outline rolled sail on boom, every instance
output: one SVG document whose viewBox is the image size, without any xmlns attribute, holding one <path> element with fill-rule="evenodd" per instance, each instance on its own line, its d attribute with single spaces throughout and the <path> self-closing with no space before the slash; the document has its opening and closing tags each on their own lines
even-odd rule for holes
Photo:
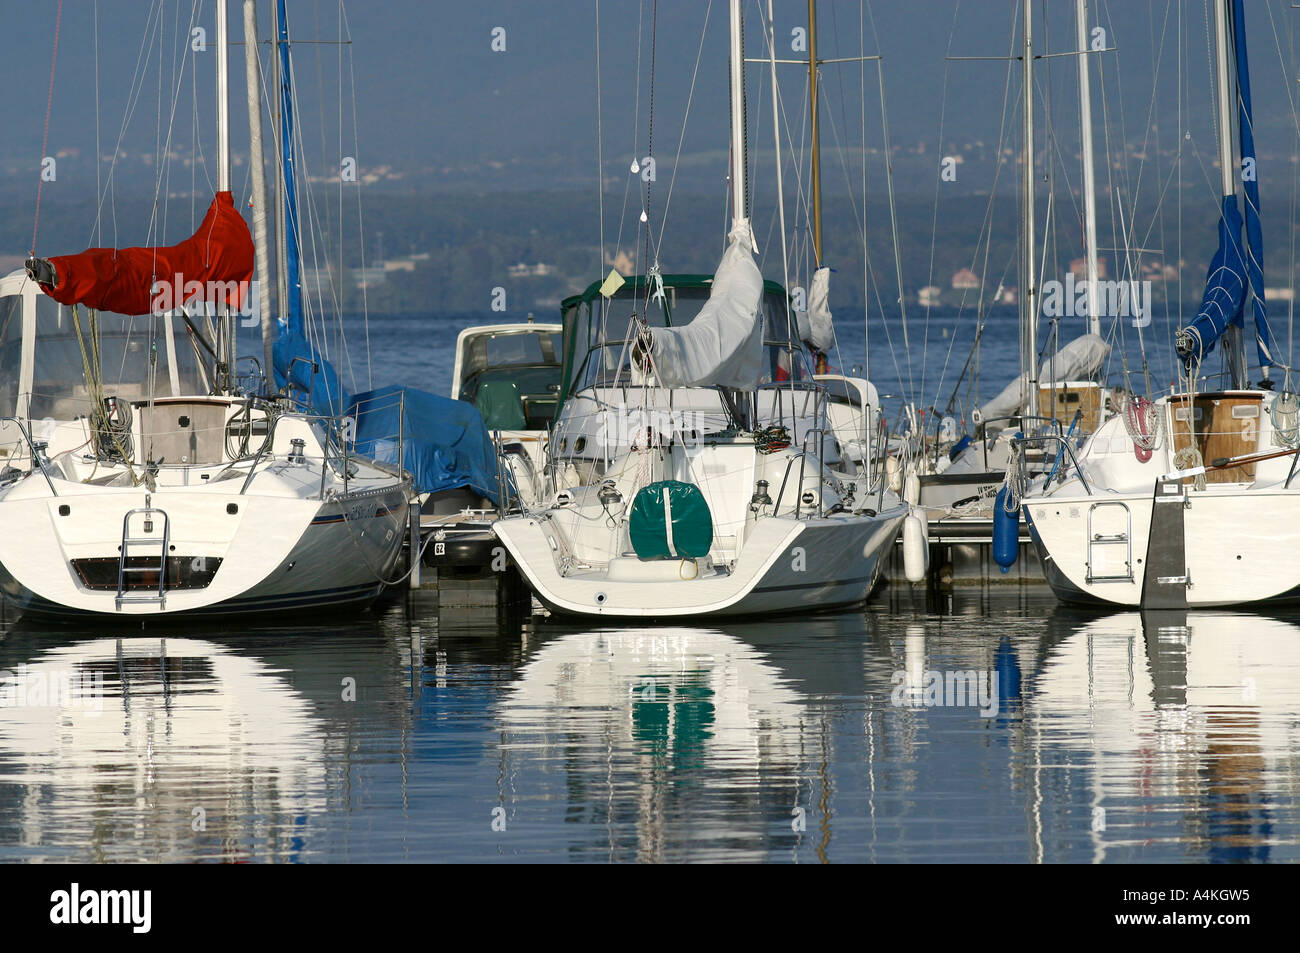
<svg viewBox="0 0 1300 953">
<path fill-rule="evenodd" d="M 682 327 L 657 328 L 653 330 L 652 360 L 659 384 L 666 387 L 720 386 L 751 391 L 759 381 L 763 352 L 763 323 L 759 309 L 764 280 L 753 258 L 753 241 L 748 221 L 740 220 L 733 225 L 729 241 L 713 280 L 709 299 L 690 323 Z"/>
<path fill-rule="evenodd" d="M 60 303 L 132 316 L 172 310 L 191 299 L 219 302 L 241 307 L 254 269 L 254 245 L 247 225 L 234 204 L 231 192 L 217 192 L 196 234 L 176 245 L 163 247 L 91 248 L 78 254 L 50 257 L 58 283 L 39 283 L 43 292 Z"/>
</svg>

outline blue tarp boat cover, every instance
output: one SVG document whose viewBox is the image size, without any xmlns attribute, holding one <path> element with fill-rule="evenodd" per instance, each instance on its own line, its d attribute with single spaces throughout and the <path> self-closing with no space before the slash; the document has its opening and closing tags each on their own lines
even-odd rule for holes
<svg viewBox="0 0 1300 953">
<path fill-rule="evenodd" d="M 497 468 L 494 444 L 478 410 L 470 403 L 436 395 L 428 392 L 394 385 L 356 394 L 349 403 L 348 415 L 355 418 L 355 452 L 384 463 L 398 465 L 398 433 L 403 434 L 401 466 L 412 474 L 418 493 L 430 493 L 462 487 L 466 487 L 496 503 L 497 499 Z"/>
</svg>

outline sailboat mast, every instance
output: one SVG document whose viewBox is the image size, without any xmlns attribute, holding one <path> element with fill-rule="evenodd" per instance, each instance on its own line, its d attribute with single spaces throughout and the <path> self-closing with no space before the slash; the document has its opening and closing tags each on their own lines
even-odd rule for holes
<svg viewBox="0 0 1300 953">
<path fill-rule="evenodd" d="M 1022 197 L 1022 253 L 1020 302 L 1021 320 L 1021 361 L 1026 383 L 1026 393 L 1022 394 L 1022 404 L 1029 416 L 1034 417 L 1039 413 L 1037 350 L 1037 300 L 1034 215 L 1035 208 L 1033 86 L 1032 0 L 1022 0 L 1023 16 L 1022 78 L 1023 88 Z"/>
<path fill-rule="evenodd" d="M 783 287 L 789 290 L 789 260 L 786 239 L 786 224 L 784 208 L 783 177 L 781 161 L 780 108 L 779 89 L 776 70 L 775 43 L 775 34 L 773 14 L 773 0 L 768 0 L 767 8 L 769 60 L 772 100 L 771 104 L 772 112 L 777 200 L 782 253 Z"/>
<path fill-rule="evenodd" d="M 749 216 L 747 179 L 746 146 L 744 134 L 744 80 L 743 69 L 744 61 L 741 0 L 730 0 L 730 53 L 731 139 L 731 173 L 734 222 L 747 222 Z"/>
<path fill-rule="evenodd" d="M 289 330 L 302 333 L 301 290 L 299 272 L 299 224 L 295 180 L 294 157 L 292 76 L 285 0 L 277 0 L 277 47 L 279 66 L 279 86 L 277 93 L 280 116 L 280 143 L 282 155 L 282 183 L 284 206 L 282 238 L 284 281 L 288 302 L 287 308 L 281 301 L 281 308 Z"/>
<path fill-rule="evenodd" d="M 218 191 L 230 191 L 230 177 L 229 112 L 228 106 L 229 92 L 228 69 L 228 38 L 227 15 L 225 0 L 218 0 L 215 6 L 217 59 L 216 70 L 217 118 L 217 167 Z"/>
<path fill-rule="evenodd" d="M 1098 284 L 1099 276 L 1097 254 L 1096 201 L 1091 110 L 1090 68 L 1088 51 L 1087 0 L 1076 0 L 1076 17 L 1080 98 L 1081 148 L 1082 153 L 1084 212 L 1084 237 L 1086 248 L 1087 309 L 1089 333 L 1100 335 L 1100 325 Z"/>
<path fill-rule="evenodd" d="M 282 324 L 286 323 L 287 305 L 287 283 L 285 269 L 285 243 L 283 174 L 279 164 L 279 157 L 281 153 L 280 132 L 280 67 L 277 44 L 272 39 L 271 72 L 271 85 L 275 93 L 270 97 L 271 109 L 271 129 L 275 158 L 272 165 L 274 194 L 273 199 L 274 211 L 275 269 L 276 291 L 276 315 Z M 276 33 L 274 12 L 272 22 L 272 34 Z"/>
<path fill-rule="evenodd" d="M 273 365 L 274 318 L 270 307 L 269 258 L 267 224 L 267 206 L 262 135 L 260 68 L 257 35 L 256 0 L 243 0 L 248 115 L 250 136 L 250 162 L 258 300 L 263 344 L 263 371 L 269 386 Z"/>
<path fill-rule="evenodd" d="M 1233 126 L 1233 112 L 1231 48 L 1232 41 L 1229 33 L 1227 4 L 1231 0 L 1219 0 L 1215 6 L 1216 80 L 1219 160 L 1221 176 L 1221 193 L 1223 197 L 1236 195 L 1236 179 L 1232 130 Z"/>
<path fill-rule="evenodd" d="M 215 5 L 217 62 L 216 77 L 217 111 L 217 187 L 219 192 L 231 191 L 229 126 L 228 30 L 226 0 L 218 0 Z M 235 346 L 232 320 L 229 305 L 224 302 L 219 306 L 217 380 L 219 389 L 227 393 L 231 390 Z"/>
<path fill-rule="evenodd" d="M 1233 113 L 1236 103 L 1232 57 L 1233 40 L 1230 33 L 1228 5 L 1232 0 L 1220 0 L 1214 4 L 1215 25 L 1217 116 L 1221 193 L 1224 198 L 1235 197 L 1237 187 Z M 1223 335 L 1232 388 L 1240 388 L 1246 385 L 1246 362 L 1243 336 L 1239 327 L 1229 323 Z M 1234 240 L 1239 240 L 1240 236 L 1233 236 Z"/>
<path fill-rule="evenodd" d="M 813 241 L 815 266 L 820 268 L 822 261 L 822 222 L 818 73 L 818 67 L 816 37 L 817 31 L 816 0 L 808 0 L 808 25 L 809 85 L 811 129 L 811 198 L 813 221 Z"/>
</svg>

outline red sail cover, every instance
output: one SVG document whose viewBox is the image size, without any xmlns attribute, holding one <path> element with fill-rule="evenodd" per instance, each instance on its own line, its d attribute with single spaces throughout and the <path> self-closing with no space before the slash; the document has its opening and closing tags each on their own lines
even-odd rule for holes
<svg viewBox="0 0 1300 953">
<path fill-rule="evenodd" d="M 92 248 L 76 255 L 51 257 L 57 278 L 57 286 L 39 285 L 46 294 L 65 305 L 80 304 L 89 308 L 131 316 L 169 311 L 195 298 L 241 307 L 254 269 L 255 251 L 250 232 L 229 191 L 217 193 L 197 232 L 187 240 L 170 247 Z"/>
</svg>

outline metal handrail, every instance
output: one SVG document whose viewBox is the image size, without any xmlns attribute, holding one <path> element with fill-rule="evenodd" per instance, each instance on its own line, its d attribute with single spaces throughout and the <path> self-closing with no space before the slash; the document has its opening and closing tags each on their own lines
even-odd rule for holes
<svg viewBox="0 0 1300 953">
<path fill-rule="evenodd" d="M 1088 495 L 1095 495 L 1087 479 L 1075 453 L 1068 440 L 1063 434 L 1044 434 L 1030 437 L 1014 437 L 1012 443 L 1012 449 L 1019 453 L 1022 467 L 1026 465 L 1024 450 L 1029 445 L 1051 440 L 1056 441 L 1069 457 L 1072 467 Z M 1044 490 L 1049 488 L 1050 478 L 1049 483 L 1044 485 Z M 1060 480 L 1063 484 L 1065 478 L 1063 474 Z"/>
<path fill-rule="evenodd" d="M 260 462 L 274 445 L 276 428 L 282 419 L 293 418 L 308 421 L 326 421 L 337 425 L 340 421 L 339 417 L 327 415 L 287 412 L 268 417 L 269 422 L 267 436 L 257 453 L 253 458 L 248 473 L 240 490 L 240 496 L 245 494 Z M 323 446 L 321 492 L 322 499 L 330 456 L 329 450 L 334 443 L 332 430 L 327 429 Z M 336 457 L 341 463 L 346 492 L 347 477 L 349 468 L 346 450 L 346 440 L 342 439 Z"/>
<path fill-rule="evenodd" d="M 977 427 L 976 438 L 983 441 L 982 453 L 984 466 L 987 471 L 989 465 L 987 456 L 989 447 L 987 425 L 992 422 L 1001 421 L 1006 421 L 1008 425 L 1005 429 L 1009 429 L 1013 426 L 1018 428 L 1022 427 L 1025 421 L 1038 421 L 1056 429 L 1058 435 L 1063 433 L 1062 424 L 1059 418 L 1038 415 L 1015 414 L 982 419 Z"/>
<path fill-rule="evenodd" d="M 29 446 L 29 454 L 36 467 L 38 467 L 45 478 L 53 496 L 59 496 L 50 475 L 46 469 L 46 464 L 27 428 L 19 418 L 12 416 L 0 417 L 0 422 L 11 421 L 16 425 Z"/>
<path fill-rule="evenodd" d="M 773 515 L 778 514 L 780 506 L 792 467 L 797 456 L 801 461 L 801 469 L 804 451 L 800 450 L 788 458 L 787 465 L 773 508 Z"/>
<path fill-rule="evenodd" d="M 822 427 L 814 427 L 806 431 L 800 453 L 800 466 L 798 486 L 795 491 L 795 519 L 801 518 L 802 490 L 808 452 L 808 441 L 814 434 L 819 435 L 818 439 L 821 450 L 818 457 L 819 466 L 823 475 L 825 471 L 824 454 L 824 445 L 826 429 Z M 820 491 L 817 495 L 818 503 L 818 516 L 823 515 L 822 501 Z"/>
</svg>

